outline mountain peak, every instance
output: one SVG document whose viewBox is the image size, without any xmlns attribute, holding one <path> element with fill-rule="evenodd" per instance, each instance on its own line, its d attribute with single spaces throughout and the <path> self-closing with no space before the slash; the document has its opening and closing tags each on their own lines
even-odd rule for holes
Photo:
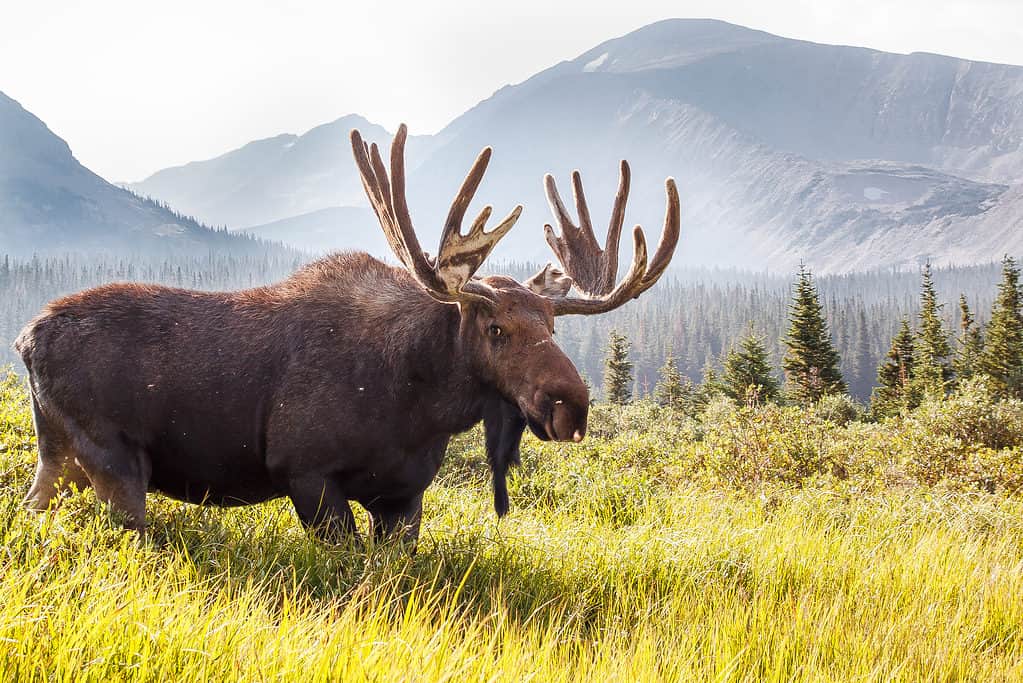
<svg viewBox="0 0 1023 683">
<path fill-rule="evenodd" d="M 0 175 L 17 172 L 18 168 L 28 162 L 48 164 L 63 164 L 72 158 L 71 150 L 65 141 L 50 131 L 44 122 L 23 107 L 19 102 L 0 91 L 0 150 L 4 150 L 0 157 Z"/>
<path fill-rule="evenodd" d="M 582 66 L 583 71 L 595 71 L 625 73 L 651 69 L 678 67 L 716 55 L 774 42 L 787 40 L 768 33 L 713 19 L 694 19 L 676 18 L 659 21 L 603 43 L 575 59 L 573 63 Z"/>
<path fill-rule="evenodd" d="M 384 128 L 370 121 L 357 113 L 348 114 L 329 122 L 314 127 L 305 132 L 301 137 L 314 137 L 325 134 L 334 135 L 339 131 L 344 132 L 343 140 L 347 140 L 347 134 L 352 129 L 358 129 L 364 132 L 368 130 L 384 131 Z"/>
<path fill-rule="evenodd" d="M 602 43 L 572 61 L 559 63 L 475 106 L 435 136 L 410 138 L 407 163 L 409 201 L 425 244 L 435 244 L 452 194 L 482 145 L 499 150 L 478 199 L 499 206 L 524 204 L 523 225 L 547 221 L 541 178 L 549 171 L 561 177 L 580 168 L 597 212 L 616 194 L 618 160 L 628 157 L 635 170 L 629 221 L 653 226 L 663 219 L 663 177 L 678 177 L 686 208 L 685 244 L 676 261 L 787 271 L 803 259 L 821 271 L 914 264 L 920 259 L 966 263 L 1018 248 L 1023 242 L 1023 70 L 924 54 L 904 55 L 790 39 L 716 20 L 671 18 Z M 365 196 L 346 140 L 348 130 L 357 126 L 368 140 L 385 145 L 391 136 L 362 117 L 350 114 L 305 133 L 283 154 L 276 146 L 261 159 L 190 171 L 161 185 L 148 181 L 142 189 L 206 220 L 322 246 L 327 239 L 367 248 L 364 238 L 379 236 L 369 212 L 344 214 L 327 207 L 365 207 Z M 500 244 L 498 257 L 532 261 L 549 257 L 535 230 L 519 229 Z"/>
</svg>

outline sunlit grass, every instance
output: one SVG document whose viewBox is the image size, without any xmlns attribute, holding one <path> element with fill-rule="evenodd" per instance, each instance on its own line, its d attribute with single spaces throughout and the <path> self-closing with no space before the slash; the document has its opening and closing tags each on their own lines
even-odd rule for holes
<svg viewBox="0 0 1023 683">
<path fill-rule="evenodd" d="M 0 394 L 0 485 L 0 680 L 566 681 L 571 680 L 1013 680 L 1023 678 L 1023 502 L 1001 495 L 920 488 L 858 487 L 846 481 L 796 489 L 769 484 L 743 490 L 674 475 L 679 453 L 648 452 L 654 439 L 628 450 L 627 436 L 575 446 L 527 445 L 524 473 L 513 482 L 513 513 L 499 522 L 493 513 L 477 438 L 462 438 L 453 449 L 454 461 L 428 493 L 423 539 L 413 558 L 396 546 L 329 548 L 306 537 L 285 501 L 232 510 L 205 509 L 151 496 L 151 535 L 144 541 L 114 525 L 88 492 L 68 499 L 58 511 L 35 516 L 20 509 L 34 457 L 24 404 L 11 389 Z"/>
</svg>

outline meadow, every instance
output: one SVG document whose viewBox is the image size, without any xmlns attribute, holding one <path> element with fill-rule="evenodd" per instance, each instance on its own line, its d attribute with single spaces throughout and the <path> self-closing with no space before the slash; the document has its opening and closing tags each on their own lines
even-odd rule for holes
<svg viewBox="0 0 1023 683">
<path fill-rule="evenodd" d="M 952 398 L 882 422 L 864 422 L 850 405 L 828 401 L 812 409 L 713 402 L 698 415 L 684 415 L 644 402 L 624 407 L 594 406 L 590 434 L 581 445 L 543 444 L 528 436 L 523 445 L 523 466 L 511 478 L 512 513 L 500 520 L 494 515 L 481 435 L 474 431 L 456 438 L 437 482 L 428 490 L 422 540 L 415 556 L 394 545 L 330 547 L 308 538 L 286 501 L 230 510 L 196 507 L 150 495 L 150 533 L 144 540 L 119 528 L 89 491 L 68 497 L 57 510 L 38 516 L 21 509 L 36 455 L 24 382 L 11 374 L 0 381 L 0 680 L 23 681 L 275 681 L 442 681 L 1023 680 L 1023 403 L 994 399 L 981 381 L 968 383 Z"/>
</svg>

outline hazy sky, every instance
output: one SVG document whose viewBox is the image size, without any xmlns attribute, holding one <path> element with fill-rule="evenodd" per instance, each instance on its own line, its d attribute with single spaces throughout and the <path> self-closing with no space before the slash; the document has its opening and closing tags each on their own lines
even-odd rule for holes
<svg viewBox="0 0 1023 683">
<path fill-rule="evenodd" d="M 574 57 L 601 42 L 657 20 L 672 17 L 712 17 L 785 36 L 827 43 L 859 45 L 897 52 L 928 51 L 980 60 L 1023 64 L 1023 0 L 676 0 L 517 0 L 502 3 L 435 1 L 348 4 L 342 1 L 178 0 L 171 2 L 112 0 L 0 0 L 0 90 L 22 103 L 68 141 L 79 160 L 110 180 L 137 180 L 162 167 L 214 156 L 251 140 L 284 132 L 300 132 L 354 111 L 391 128 L 404 119 L 415 133 L 433 132 L 504 84 L 519 82 L 549 65 Z"/>
</svg>

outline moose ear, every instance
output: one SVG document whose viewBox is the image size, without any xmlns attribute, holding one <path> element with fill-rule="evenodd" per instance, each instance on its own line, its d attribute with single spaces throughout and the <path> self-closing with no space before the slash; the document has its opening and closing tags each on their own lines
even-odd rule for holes
<svg viewBox="0 0 1023 683">
<path fill-rule="evenodd" d="M 553 298 L 562 298 L 566 296 L 573 284 L 572 278 L 566 275 L 560 270 L 548 263 L 542 270 L 523 283 L 528 288 L 537 295 Z"/>
</svg>

